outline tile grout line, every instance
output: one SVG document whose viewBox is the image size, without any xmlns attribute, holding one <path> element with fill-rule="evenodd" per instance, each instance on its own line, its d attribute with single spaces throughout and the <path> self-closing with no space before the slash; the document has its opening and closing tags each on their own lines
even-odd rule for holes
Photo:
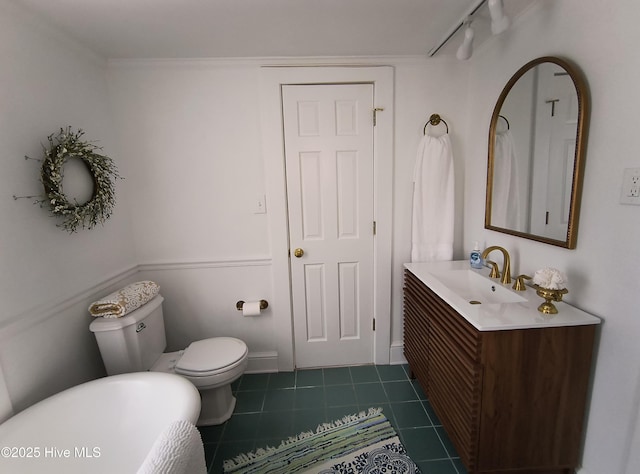
<svg viewBox="0 0 640 474">
<path fill-rule="evenodd" d="M 418 399 L 425 413 L 431 424 L 434 429 L 435 433 L 444 449 L 447 454 L 447 458 L 442 459 L 448 459 L 451 463 L 456 473 L 461 474 L 456 465 L 453 459 L 460 459 L 458 458 L 452 458 L 450 453 L 442 439 L 439 432 L 436 428 L 436 425 L 432 419 L 429 413 L 425 408 L 424 401 L 428 402 L 428 398 L 425 400 L 421 400 L 420 395 L 417 391 L 415 385 L 411 383 L 412 388 Z M 406 371 L 403 363 L 403 369 L 406 375 L 410 382 L 412 380 Z M 437 426 L 442 426 L 441 424 Z"/>
<path fill-rule="evenodd" d="M 360 411 L 361 401 L 356 390 L 357 385 L 369 383 L 380 383 L 386 401 L 380 404 L 388 405 L 391 415 L 395 421 L 394 404 L 400 405 L 404 403 L 417 401 L 425 414 L 431 428 L 435 430 L 438 441 L 445 451 L 447 457 L 427 460 L 431 461 L 440 461 L 449 460 L 454 472 L 461 474 L 454 461 L 458 459 L 451 456 L 450 452 L 446 447 L 425 405 L 428 399 L 423 400 L 417 388 L 407 373 L 407 367 L 403 363 L 401 375 L 397 375 L 392 371 L 385 371 L 384 379 L 377 365 L 373 365 L 376 380 L 367 380 L 368 371 L 358 377 L 362 381 L 356 382 L 354 376 L 353 367 L 346 367 L 348 376 L 347 383 L 341 383 L 345 377 L 337 373 L 333 378 L 334 383 L 327 385 L 327 368 L 320 368 L 320 382 L 315 381 L 315 376 L 309 376 L 310 385 L 299 385 L 300 370 L 295 370 L 293 376 L 293 387 L 270 387 L 272 382 L 285 385 L 289 382 L 277 381 L 274 374 L 267 374 L 265 387 L 253 380 L 247 390 L 242 390 L 242 381 L 237 385 L 234 393 L 259 391 L 263 392 L 260 408 L 241 414 L 259 414 L 261 419 L 267 411 L 267 393 L 281 389 L 293 390 L 295 395 L 299 389 L 322 388 L 323 411 L 325 419 L 330 422 L 332 417 L 328 412 L 333 411 L 337 412 L 342 407 L 352 406 L 350 404 L 330 406 L 326 388 L 334 386 L 342 386 L 347 387 L 353 392 L 357 410 Z M 408 382 L 411 387 L 411 393 L 416 396 L 416 400 L 400 400 L 392 402 L 389 397 L 389 388 L 387 384 L 393 382 L 397 383 Z M 219 455 L 223 455 L 221 446 L 224 441 L 224 436 L 228 426 L 224 426 L 216 442 L 216 447 L 212 455 L 209 473 L 216 473 L 216 461 Z M 285 412 L 296 413 L 295 402 L 296 398 L 294 394 L 294 405 L 290 408 L 286 408 Z M 250 440 L 255 447 L 258 439 L 254 437 Z M 398 426 L 398 435 L 402 432 Z M 334 404 L 339 400 L 333 400 Z M 369 402 L 371 406 L 376 405 Z"/>
</svg>

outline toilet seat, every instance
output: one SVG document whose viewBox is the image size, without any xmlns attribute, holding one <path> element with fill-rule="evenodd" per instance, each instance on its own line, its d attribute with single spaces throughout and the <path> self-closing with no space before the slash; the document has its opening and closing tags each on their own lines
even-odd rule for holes
<svg viewBox="0 0 640 474">
<path fill-rule="evenodd" d="M 183 354 L 176 362 L 175 369 L 175 373 L 189 377 L 208 377 L 226 372 L 231 371 L 246 362 L 248 351 L 246 344 L 242 341 L 238 339 L 230 337 L 214 337 L 193 342 L 185 349 Z"/>
</svg>

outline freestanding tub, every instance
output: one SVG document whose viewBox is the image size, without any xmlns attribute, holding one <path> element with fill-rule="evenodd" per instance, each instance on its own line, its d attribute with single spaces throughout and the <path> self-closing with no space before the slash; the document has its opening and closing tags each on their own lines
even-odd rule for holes
<svg viewBox="0 0 640 474">
<path fill-rule="evenodd" d="M 82 384 L 57 394 L 24 410 L 0 425 L 0 473 L 32 473 L 136 473 L 153 447 L 154 443 L 168 426 L 179 420 L 186 420 L 195 424 L 200 412 L 200 396 L 193 384 L 179 376 L 165 373 L 139 372 L 107 377 Z"/>
</svg>

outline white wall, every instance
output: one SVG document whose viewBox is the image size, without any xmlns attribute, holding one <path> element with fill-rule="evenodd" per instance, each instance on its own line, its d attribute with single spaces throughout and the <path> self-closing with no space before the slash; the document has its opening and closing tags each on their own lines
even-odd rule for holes
<svg viewBox="0 0 640 474">
<path fill-rule="evenodd" d="M 105 78 L 105 63 L 91 53 L 79 47 L 58 32 L 7 0 L 0 0 L 0 134 L 1 151 L 0 166 L 0 272 L 0 363 L 14 410 L 18 410 L 55 392 L 103 374 L 103 369 L 92 334 L 88 330 L 89 318 L 86 308 L 95 291 L 102 291 L 118 280 L 128 277 L 127 271 L 135 260 L 131 243 L 132 237 L 126 197 L 121 183 L 117 183 L 118 201 L 113 217 L 104 226 L 71 235 L 56 227 L 56 220 L 29 199 L 13 200 L 12 195 L 38 195 L 42 193 L 39 177 L 39 162 L 23 159 L 24 155 L 42 158 L 42 143 L 47 143 L 47 136 L 68 125 L 85 130 L 87 139 L 98 140 L 118 166 L 123 162 L 115 144 Z"/>
<path fill-rule="evenodd" d="M 275 60 L 149 61 L 110 61 L 109 82 L 115 118 L 124 153 L 133 158 L 129 171 L 135 185 L 131 191 L 135 243 L 140 265 L 154 267 L 154 277 L 178 298 L 189 304 L 183 306 L 166 302 L 165 316 L 170 326 L 181 327 L 181 336 L 170 335 L 170 345 L 176 347 L 191 338 L 241 332 L 251 351 L 278 351 L 277 328 L 271 316 L 280 308 L 272 307 L 260 318 L 239 318 L 235 309 L 235 299 L 270 298 L 272 274 L 252 266 L 253 259 L 271 260 L 273 256 L 268 237 L 269 201 L 266 214 L 253 214 L 256 198 L 265 193 L 264 157 L 261 149 L 259 67 Z M 423 58 L 369 58 L 355 60 L 361 65 L 392 65 L 395 69 L 395 137 L 394 176 L 393 270 L 391 343 L 400 348 L 402 341 L 402 264 L 409 260 L 411 183 L 416 150 L 425 123 L 432 112 L 440 113 L 449 124 L 457 157 L 458 209 L 463 205 L 465 106 L 466 65 L 450 60 L 429 61 Z M 224 269 L 230 259 L 246 284 L 240 286 Z M 462 216 L 461 211 L 455 227 L 461 249 Z M 286 65 L 309 65 L 311 60 L 289 60 Z M 324 60 L 334 65 L 348 62 L 337 58 Z"/>
<path fill-rule="evenodd" d="M 265 194 L 263 166 L 260 143 L 259 83 L 258 64 L 239 61 L 142 61 L 112 61 L 108 76 L 115 121 L 124 154 L 133 158 L 127 169 L 133 183 L 130 208 L 133 220 L 134 242 L 143 277 L 157 281 L 165 298 L 164 312 L 170 350 L 182 349 L 195 339 L 223 335 L 240 337 L 248 343 L 252 361 L 257 353 L 270 353 L 274 363 L 277 352 L 273 330 L 273 306 L 258 317 L 245 319 L 236 309 L 236 301 L 271 300 L 270 246 L 267 231 L 267 214 L 254 214 L 257 199 Z M 264 370 L 250 362 L 249 370 Z"/>
<path fill-rule="evenodd" d="M 454 158 L 456 197 L 456 207 L 454 255 L 461 255 L 462 251 L 463 213 L 462 214 L 464 192 L 465 174 L 464 164 L 468 148 L 464 141 L 467 131 L 466 89 L 468 71 L 467 64 L 454 60 L 436 58 L 435 59 L 396 64 L 396 132 L 394 182 L 394 197 L 393 277 L 392 298 L 392 344 L 398 345 L 402 344 L 402 306 L 403 264 L 410 261 L 411 229 L 412 182 L 418 144 L 423 133 L 425 124 L 432 113 L 438 113 L 447 122 L 451 138 Z M 428 133 L 441 133 L 430 125 L 426 128 Z"/>
<path fill-rule="evenodd" d="M 255 199 L 264 193 L 262 157 L 260 148 L 259 85 L 258 65 L 241 63 L 236 67 L 233 62 L 168 61 L 112 62 L 109 81 L 115 120 L 122 144 L 123 153 L 132 158 L 129 169 L 133 183 L 131 206 L 137 255 L 141 262 L 210 261 L 262 257 L 269 254 L 265 214 L 253 214 Z"/>
<path fill-rule="evenodd" d="M 640 346 L 636 341 L 640 330 L 637 296 L 640 291 L 640 250 L 638 243 L 640 232 L 640 207 L 618 204 L 623 168 L 640 167 L 637 136 L 637 105 L 639 101 L 640 66 L 635 48 L 640 40 L 640 10 L 635 0 L 597 1 L 585 2 L 578 0 L 541 0 L 510 29 L 475 53 L 470 63 L 469 104 L 469 123 L 467 139 L 468 154 L 466 164 L 464 243 L 467 253 L 474 239 L 506 247 L 512 255 L 514 272 L 531 274 L 542 266 L 553 266 L 565 271 L 569 279 L 569 293 L 565 300 L 603 319 L 599 343 L 596 349 L 595 369 L 583 460 L 584 473 L 625 473 L 631 451 L 640 449 L 635 434 L 639 390 Z M 545 55 L 562 56 L 576 63 L 585 74 L 591 93 L 592 106 L 577 249 L 566 250 L 489 231 L 483 229 L 485 181 L 476 177 L 485 175 L 487 160 L 487 134 L 491 112 L 503 86 L 512 74 L 527 61 Z M 629 473 L 638 471 L 629 464 Z"/>
</svg>

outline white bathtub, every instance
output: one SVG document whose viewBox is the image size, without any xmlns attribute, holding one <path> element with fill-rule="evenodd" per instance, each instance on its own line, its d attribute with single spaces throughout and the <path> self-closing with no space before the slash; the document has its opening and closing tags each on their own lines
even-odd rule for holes
<svg viewBox="0 0 640 474">
<path fill-rule="evenodd" d="M 69 389 L 44 400 L 21 412 L 0 425 L 0 473 L 97 473 L 120 474 L 135 473 L 142 464 L 157 438 L 173 421 L 186 420 L 195 424 L 200 412 L 200 397 L 196 388 L 184 378 L 171 374 L 150 372 L 117 375 L 96 380 Z"/>
</svg>

